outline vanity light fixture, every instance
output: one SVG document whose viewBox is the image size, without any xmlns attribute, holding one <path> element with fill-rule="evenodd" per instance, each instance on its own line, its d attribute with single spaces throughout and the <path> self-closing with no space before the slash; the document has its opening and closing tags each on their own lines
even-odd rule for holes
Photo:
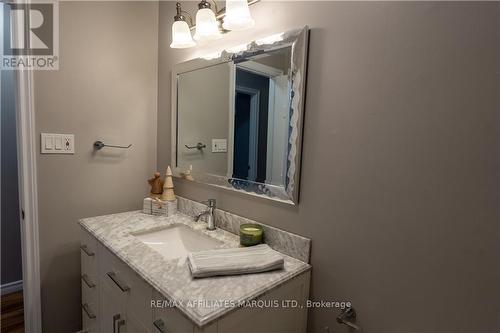
<svg viewBox="0 0 500 333">
<path fill-rule="evenodd" d="M 194 40 L 201 42 L 220 38 L 222 33 L 225 33 L 231 30 L 243 30 L 255 26 L 249 10 L 249 6 L 254 4 L 261 0 L 226 0 L 226 8 L 218 9 L 215 0 L 210 0 L 213 4 L 214 9 L 212 9 L 212 4 L 206 0 L 202 0 L 198 5 L 198 10 L 196 16 L 196 24 L 193 24 L 191 16 L 185 11 L 181 9 L 181 5 L 178 1 L 176 4 L 177 13 L 174 17 L 174 22 L 172 26 L 172 39 L 171 48 L 188 48 L 196 45 L 191 36 L 190 30 L 195 30 Z M 187 22 L 184 13 L 188 16 L 190 22 Z"/>
<path fill-rule="evenodd" d="M 226 15 L 224 19 L 223 26 L 224 29 L 229 30 L 238 31 L 247 29 L 253 27 L 255 23 L 251 16 L 247 0 L 226 0 Z"/>
<path fill-rule="evenodd" d="M 176 6 L 177 13 L 174 17 L 174 22 L 172 26 L 172 42 L 170 45 L 171 48 L 187 48 L 192 47 L 196 45 L 192 38 L 189 25 L 188 24 L 183 13 L 187 14 L 192 26 L 192 19 L 189 13 L 182 10 L 180 3 L 177 3 Z"/>
<path fill-rule="evenodd" d="M 196 18 L 196 31 L 194 37 L 195 41 L 205 41 L 217 39 L 221 37 L 216 17 L 214 12 L 211 8 L 211 4 L 205 0 L 202 0 L 198 5 L 199 10 L 197 11 Z M 215 11 L 218 12 L 217 7 L 214 1 Z"/>
</svg>

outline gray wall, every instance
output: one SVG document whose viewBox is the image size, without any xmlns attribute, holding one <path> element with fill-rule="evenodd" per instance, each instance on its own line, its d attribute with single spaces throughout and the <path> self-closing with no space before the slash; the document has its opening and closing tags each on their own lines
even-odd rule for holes
<svg viewBox="0 0 500 333">
<path fill-rule="evenodd" d="M 22 280 L 22 267 L 19 204 L 17 161 L 16 121 L 15 98 L 15 71 L 1 71 L 1 91 L 0 95 L 1 107 L 1 215 L 1 285 Z"/>
<path fill-rule="evenodd" d="M 228 167 L 228 153 L 212 153 L 212 139 L 228 139 L 230 69 L 229 65 L 225 63 L 199 70 L 182 73 L 178 78 L 179 91 L 178 108 L 183 111 L 177 122 L 179 127 L 178 144 L 178 167 L 185 171 L 192 165 L 194 171 L 204 170 L 217 175 L 226 176 Z M 199 142 L 204 143 L 207 147 L 202 150 L 185 148 L 185 145 L 194 146 Z M 192 98 L 194 93 L 200 98 Z"/>
<path fill-rule="evenodd" d="M 168 48 L 174 3 L 165 2 L 160 4 L 159 59 L 158 169 L 163 169 L 169 162 L 170 140 L 170 70 L 173 64 L 210 51 L 220 45 L 240 45 L 239 38 L 261 37 L 306 24 L 311 26 L 309 74 L 308 79 L 300 205 L 292 207 L 196 184 L 176 182 L 176 193 L 198 200 L 214 197 L 221 208 L 312 238 L 312 295 L 314 299 L 351 300 L 358 311 L 360 325 L 368 332 L 500 332 L 500 206 L 497 201 L 500 196 L 500 3 L 469 3 L 291 2 L 283 3 L 261 2 L 251 8 L 256 24 L 254 31 L 228 34 L 223 40 L 205 47 L 179 51 Z M 323 332 L 326 325 L 334 332 L 346 332 L 334 321 L 337 311 L 326 309 L 310 310 L 310 332 Z"/>
<path fill-rule="evenodd" d="M 79 228 L 76 221 L 80 218 L 142 208 L 142 200 L 148 192 L 147 179 L 156 168 L 157 71 L 158 4 L 153 2 L 60 2 L 60 71 L 35 72 L 36 132 L 75 133 L 75 155 L 38 155 L 38 173 L 43 331 L 50 333 L 75 332 L 81 328 Z M 92 144 L 99 138 L 111 143 L 124 144 L 132 143 L 133 147 L 127 152 L 106 150 L 93 154 Z"/>
</svg>

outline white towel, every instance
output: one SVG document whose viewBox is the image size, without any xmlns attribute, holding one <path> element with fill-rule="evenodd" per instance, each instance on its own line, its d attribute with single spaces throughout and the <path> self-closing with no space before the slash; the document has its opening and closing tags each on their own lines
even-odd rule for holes
<svg viewBox="0 0 500 333">
<path fill-rule="evenodd" d="M 242 248 L 220 249 L 188 253 L 188 263 L 193 277 L 198 278 L 222 275 L 234 275 L 256 273 L 284 268 L 284 260 L 282 255 L 265 244 L 255 246 Z"/>
</svg>

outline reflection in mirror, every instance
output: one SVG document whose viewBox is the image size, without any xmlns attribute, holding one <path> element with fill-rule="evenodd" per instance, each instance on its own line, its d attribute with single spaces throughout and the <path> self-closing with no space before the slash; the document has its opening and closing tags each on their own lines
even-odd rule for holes
<svg viewBox="0 0 500 333">
<path fill-rule="evenodd" d="M 202 170 L 207 173 L 223 176 L 227 175 L 228 161 L 227 150 L 214 152 L 212 148 L 212 141 L 218 139 L 225 142 L 227 147 L 227 141 L 229 130 L 230 85 L 231 63 L 222 63 L 217 65 L 208 67 L 178 75 L 178 131 L 177 166 L 184 170 L 192 166 L 193 170 Z"/>
<path fill-rule="evenodd" d="M 232 166 L 232 177 L 262 183 L 284 186 L 286 173 L 286 150 L 288 142 L 288 131 L 290 103 L 289 88 L 290 54 L 290 47 L 252 57 L 236 65 L 236 76 L 234 112 Z"/>
<path fill-rule="evenodd" d="M 263 45 L 251 43 L 246 50 L 236 54 L 227 53 L 214 60 L 195 59 L 178 65 L 174 71 L 173 80 L 173 146 L 174 175 L 201 182 L 238 190 L 291 203 L 297 203 L 304 93 L 304 80 L 307 51 L 307 27 L 288 35 L 284 34 L 282 40 Z"/>
</svg>

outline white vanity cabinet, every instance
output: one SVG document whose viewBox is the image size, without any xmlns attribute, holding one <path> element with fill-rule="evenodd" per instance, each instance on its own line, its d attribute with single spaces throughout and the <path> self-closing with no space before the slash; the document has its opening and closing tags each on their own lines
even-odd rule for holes
<svg viewBox="0 0 500 333">
<path fill-rule="evenodd" d="M 307 331 L 307 308 L 303 307 L 291 308 L 247 307 L 232 312 L 207 325 L 200 328 L 177 309 L 168 307 L 160 308 L 152 307 L 151 301 L 163 300 L 165 298 L 134 272 L 132 269 L 86 231 L 82 229 L 81 240 L 82 304 L 82 314 L 83 332 L 92 333 L 232 333 L 258 332 L 279 333 L 302 333 Z M 278 301 L 295 300 L 300 304 L 304 304 L 308 297 L 309 289 L 310 272 L 307 271 L 263 295 L 259 299 L 263 301 L 268 300 Z"/>
<path fill-rule="evenodd" d="M 81 262 L 82 284 L 82 324 L 83 332 L 92 333 L 125 333 L 142 332 L 147 333 L 152 332 L 152 311 L 150 303 L 152 296 L 152 288 L 125 264 L 92 236 L 82 229 L 81 234 Z"/>
<path fill-rule="evenodd" d="M 306 302 L 309 296 L 310 272 L 308 271 L 273 289 L 259 298 L 262 303 L 263 307 L 257 306 L 249 307 L 231 313 L 218 321 L 218 333 L 253 333 L 257 332 L 276 333 L 303 333 L 307 332 L 307 311 Z M 279 307 L 268 306 L 278 301 Z"/>
<path fill-rule="evenodd" d="M 157 308 L 153 310 L 154 319 L 155 333 L 253 333 L 257 332 L 276 333 L 303 333 L 307 331 L 307 308 L 299 306 L 305 303 L 309 294 L 310 272 L 306 272 L 297 277 L 272 290 L 259 298 L 260 306 L 247 307 L 234 311 L 214 322 L 202 328 L 198 327 L 185 317 L 177 310 L 173 308 Z M 159 293 L 155 292 L 153 294 L 155 300 L 160 300 L 164 299 Z M 280 306 L 276 307 L 268 306 L 273 302 L 278 302 Z M 299 307 L 292 307 L 291 301 L 296 301 Z M 283 304 L 289 304 L 291 307 L 284 307 Z"/>
<path fill-rule="evenodd" d="M 150 303 L 152 296 L 152 287 L 150 286 L 122 261 L 101 244 L 98 248 L 99 264 L 99 276 L 101 287 L 101 300 L 100 304 L 102 308 L 101 328 L 101 332 L 123 333 L 128 332 L 151 332 L 152 326 L 152 311 Z"/>
<path fill-rule="evenodd" d="M 124 295 L 120 295 L 113 287 L 103 283 L 103 286 L 101 290 L 101 307 L 100 332 L 112 332 L 116 333 L 137 332 L 151 332 L 151 328 L 150 325 L 146 326 L 146 323 L 141 323 L 134 315 L 133 309 L 127 306 Z"/>
<path fill-rule="evenodd" d="M 154 319 L 153 324 L 155 333 L 161 333 L 180 332 L 184 333 L 203 332 L 205 333 L 212 332 L 203 330 L 195 331 L 195 325 L 188 319 L 180 313 L 177 309 L 169 307 L 162 308 L 157 308 L 153 309 L 153 313 Z M 155 291 L 153 294 L 154 300 L 163 300 L 164 298 L 162 295 Z"/>
<path fill-rule="evenodd" d="M 92 236 L 85 231 L 81 229 L 81 276 L 82 306 L 82 322 L 84 330 L 89 333 L 99 332 L 99 289 L 100 290 L 98 273 L 99 269 L 98 264 L 98 241 Z"/>
</svg>

